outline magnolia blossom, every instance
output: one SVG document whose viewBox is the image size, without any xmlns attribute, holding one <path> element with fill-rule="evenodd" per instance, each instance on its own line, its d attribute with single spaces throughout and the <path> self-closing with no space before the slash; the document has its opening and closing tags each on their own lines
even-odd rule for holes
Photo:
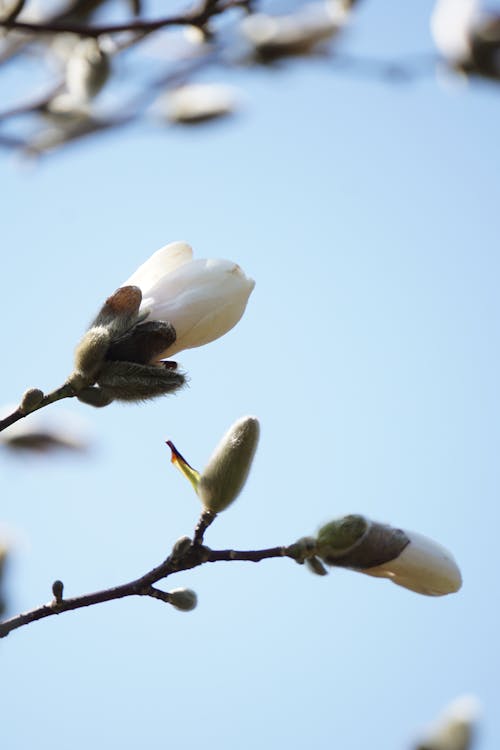
<svg viewBox="0 0 500 750">
<path fill-rule="evenodd" d="M 468 750 L 472 747 L 477 721 L 481 713 L 479 701 L 474 695 L 463 695 L 452 701 L 435 721 L 425 729 L 423 738 L 419 744 L 417 750 Z"/>
<path fill-rule="evenodd" d="M 241 22 L 241 32 L 250 44 L 260 53 L 265 55 L 296 54 L 306 53 L 318 44 L 333 37 L 345 24 L 348 19 L 349 10 L 347 3 L 330 1 L 322 3 L 309 3 L 293 13 L 285 15 L 269 15 L 262 13 L 251 14 Z"/>
<path fill-rule="evenodd" d="M 247 277 L 239 266 L 231 261 L 210 259 L 192 260 L 192 248 L 184 242 L 173 242 L 154 253 L 122 286 L 138 286 L 143 294 L 139 314 L 146 316 L 147 321 L 161 321 L 171 323 L 175 329 L 176 341 L 157 356 L 157 360 L 172 356 L 182 350 L 204 345 L 222 336 L 235 326 L 242 316 L 255 282 Z"/>
<path fill-rule="evenodd" d="M 438 596 L 453 593 L 459 590 L 462 584 L 461 573 L 451 553 L 438 543 L 418 533 L 404 531 L 405 535 L 410 542 L 396 558 L 377 566 L 361 571 L 371 576 L 387 578 L 396 584 L 421 594 L 432 596 Z"/>
<path fill-rule="evenodd" d="M 165 99 L 166 115 L 170 121 L 180 123 L 194 123 L 225 116 L 231 114 L 237 108 L 238 100 L 236 90 L 232 87 L 221 84 L 187 84 L 170 91 Z"/>
<path fill-rule="evenodd" d="M 471 33 L 478 20 L 478 0 L 438 0 L 431 16 L 431 30 L 436 46 L 441 54 L 452 64 L 461 64 L 469 58 L 471 51 Z"/>
<path fill-rule="evenodd" d="M 349 515 L 331 522 L 320 529 L 316 542 L 316 553 L 326 563 L 335 566 L 349 568 L 372 576 L 386 578 L 396 584 L 421 594 L 432 596 L 439 596 L 455 592 L 460 589 L 462 582 L 460 571 L 451 553 L 439 544 L 422 535 L 372 521 L 360 515 Z"/>
</svg>

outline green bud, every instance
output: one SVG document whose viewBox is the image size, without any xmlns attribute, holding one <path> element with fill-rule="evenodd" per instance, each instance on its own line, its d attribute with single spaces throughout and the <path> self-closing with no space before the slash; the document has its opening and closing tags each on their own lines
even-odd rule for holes
<svg viewBox="0 0 500 750">
<path fill-rule="evenodd" d="M 362 515 L 348 515 L 327 524 L 320 529 L 317 538 L 317 550 L 320 557 L 329 563 L 329 558 L 340 558 L 358 542 L 359 542 L 368 529 L 368 522 Z"/>
<path fill-rule="evenodd" d="M 64 586 L 62 581 L 57 580 L 52 583 L 52 594 L 53 592 L 55 602 L 58 603 L 62 602 L 63 596 L 63 592 Z"/>
<path fill-rule="evenodd" d="M 77 398 L 83 403 L 99 408 L 106 406 L 112 403 L 113 399 L 101 389 L 95 386 L 89 386 L 78 391 Z"/>
<path fill-rule="evenodd" d="M 200 477 L 197 492 L 205 508 L 214 513 L 218 513 L 224 510 L 234 501 L 241 491 L 248 476 L 258 443 L 260 429 L 258 420 L 254 417 L 243 417 L 233 424 L 218 445 Z"/>
<path fill-rule="evenodd" d="M 105 361 L 102 366 L 96 379 L 98 384 L 106 395 L 113 400 L 126 401 L 143 401 L 178 390 L 185 384 L 185 376 L 175 369 L 164 366 L 160 363 L 156 365 L 146 365 L 123 361 Z"/>
<path fill-rule="evenodd" d="M 101 368 L 105 359 L 111 340 L 110 332 L 104 326 L 94 326 L 87 331 L 77 346 L 75 353 L 75 370 L 77 374 L 82 374 L 87 381 L 88 385 L 92 384 Z"/>
<path fill-rule="evenodd" d="M 44 392 L 37 388 L 29 388 L 23 395 L 21 399 L 20 407 L 20 411 L 24 414 L 28 414 L 39 406 L 44 397 Z"/>
<path fill-rule="evenodd" d="M 174 544 L 170 556 L 174 559 L 178 559 L 182 557 L 190 548 L 192 544 L 192 540 L 187 536 L 183 536 L 178 539 Z"/>
<path fill-rule="evenodd" d="M 192 589 L 180 588 L 169 592 L 169 603 L 177 609 L 183 611 L 192 611 L 197 605 L 197 595 Z"/>
<path fill-rule="evenodd" d="M 312 537 L 302 537 L 293 544 L 287 547 L 287 555 L 291 557 L 300 564 L 304 563 L 306 559 L 314 555 L 316 551 L 316 539 Z"/>
</svg>

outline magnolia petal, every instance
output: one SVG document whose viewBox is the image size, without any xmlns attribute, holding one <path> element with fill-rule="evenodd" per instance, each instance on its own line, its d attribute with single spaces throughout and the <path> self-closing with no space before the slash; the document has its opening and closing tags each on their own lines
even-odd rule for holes
<svg viewBox="0 0 500 750">
<path fill-rule="evenodd" d="M 479 16 L 479 3 L 475 0 L 438 0 L 431 17 L 431 32 L 437 49 L 449 62 L 457 64 L 463 63 L 469 58 L 471 51 L 471 37 Z"/>
<path fill-rule="evenodd" d="M 121 285 L 126 286 L 132 285 L 140 287 L 144 297 L 149 293 L 150 289 L 166 275 L 171 273 L 184 264 L 189 262 L 192 258 L 193 252 L 191 247 L 186 243 L 181 241 L 177 241 L 168 244 L 158 250 L 134 272 L 130 278 Z"/>
<path fill-rule="evenodd" d="M 175 328 L 177 335 L 176 341 L 169 349 L 162 353 L 161 357 L 171 356 L 182 350 L 199 346 L 212 341 L 228 332 L 240 320 L 255 284 L 252 279 L 247 278 L 239 266 L 228 260 L 198 260 L 182 265 L 158 281 L 149 291 L 147 298 L 143 300 L 144 308 L 150 311 L 149 320 L 169 321 Z"/>
<path fill-rule="evenodd" d="M 439 544 L 420 534 L 404 531 L 410 542 L 398 557 L 381 565 L 361 571 L 371 576 L 387 578 L 396 584 L 421 594 L 432 596 L 439 596 L 453 593 L 459 590 L 462 584 L 461 573 L 451 553 Z"/>
</svg>

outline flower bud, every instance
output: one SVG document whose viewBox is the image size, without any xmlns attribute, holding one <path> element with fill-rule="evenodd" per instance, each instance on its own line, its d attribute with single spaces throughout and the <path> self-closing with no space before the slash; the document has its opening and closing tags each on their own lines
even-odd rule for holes
<svg viewBox="0 0 500 750">
<path fill-rule="evenodd" d="M 182 350 L 204 345 L 220 337 L 233 328 L 243 315 L 249 297 L 255 285 L 254 281 L 246 277 L 241 268 L 235 263 L 225 260 L 208 259 L 192 260 L 192 248 L 186 242 L 173 242 L 154 253 L 124 284 L 140 287 L 143 298 L 139 312 L 147 316 L 148 321 L 162 321 L 170 323 L 176 332 L 176 341 L 159 354 L 158 358 L 170 357 Z"/>
<path fill-rule="evenodd" d="M 479 703 L 475 696 L 465 695 L 454 700 L 445 710 L 435 723 L 428 727 L 425 738 L 417 745 L 416 750 L 471 750 L 475 734 L 476 724 L 480 711 Z"/>
<path fill-rule="evenodd" d="M 259 437 L 259 421 L 254 417 L 243 417 L 232 425 L 216 448 L 200 477 L 197 492 L 205 508 L 214 513 L 218 513 L 225 509 L 234 501 L 241 491 L 247 479 L 257 446 Z"/>
<path fill-rule="evenodd" d="M 349 568 L 376 577 L 388 578 L 394 583 L 419 593 L 431 596 L 438 596 L 456 592 L 461 586 L 462 581 L 459 569 L 450 552 L 435 542 L 421 535 L 371 521 L 359 515 L 350 515 L 332 522 L 320 529 L 317 540 L 317 554 L 326 564 Z"/>
<path fill-rule="evenodd" d="M 190 84 L 184 85 L 170 91 L 165 99 L 166 113 L 167 117 L 171 122 L 192 124 L 226 116 L 234 111 L 237 105 L 236 91 L 231 87 L 221 84 L 205 84 Z"/>
<path fill-rule="evenodd" d="M 171 553 L 170 557 L 174 559 L 178 559 L 182 557 L 190 548 L 192 544 L 191 538 L 187 536 L 181 536 L 174 544 Z"/>
<path fill-rule="evenodd" d="M 177 609 L 181 611 L 192 611 L 197 605 L 197 595 L 193 590 L 185 588 L 179 588 L 169 592 L 169 603 Z"/>
<path fill-rule="evenodd" d="M 29 388 L 23 395 L 21 399 L 20 407 L 20 411 L 24 414 L 28 414 L 39 406 L 44 397 L 44 392 L 37 388 Z"/>
</svg>

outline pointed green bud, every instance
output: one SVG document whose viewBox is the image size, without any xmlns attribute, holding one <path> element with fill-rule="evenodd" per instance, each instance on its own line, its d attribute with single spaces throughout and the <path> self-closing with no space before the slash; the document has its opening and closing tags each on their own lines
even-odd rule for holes
<svg viewBox="0 0 500 750">
<path fill-rule="evenodd" d="M 76 348 L 74 362 L 76 375 L 82 374 L 87 382 L 87 385 L 91 385 L 102 366 L 106 356 L 111 340 L 110 333 L 108 329 L 102 326 L 94 326 L 87 331 L 82 338 Z M 78 390 L 78 384 L 75 380 L 75 386 Z M 73 384 L 72 375 L 69 379 Z"/>
<path fill-rule="evenodd" d="M 197 605 L 197 595 L 192 589 L 180 588 L 169 592 L 169 603 L 177 609 L 183 611 L 192 611 Z"/>
<path fill-rule="evenodd" d="M 258 420 L 254 417 L 247 416 L 240 419 L 232 425 L 219 443 L 200 477 L 197 492 L 205 508 L 214 513 L 218 513 L 224 510 L 234 501 L 241 491 L 248 476 L 258 443 L 260 429 Z"/>
<path fill-rule="evenodd" d="M 20 405 L 20 411 L 24 414 L 28 414 L 39 406 L 44 397 L 44 392 L 37 388 L 30 388 L 23 394 Z"/>
</svg>

